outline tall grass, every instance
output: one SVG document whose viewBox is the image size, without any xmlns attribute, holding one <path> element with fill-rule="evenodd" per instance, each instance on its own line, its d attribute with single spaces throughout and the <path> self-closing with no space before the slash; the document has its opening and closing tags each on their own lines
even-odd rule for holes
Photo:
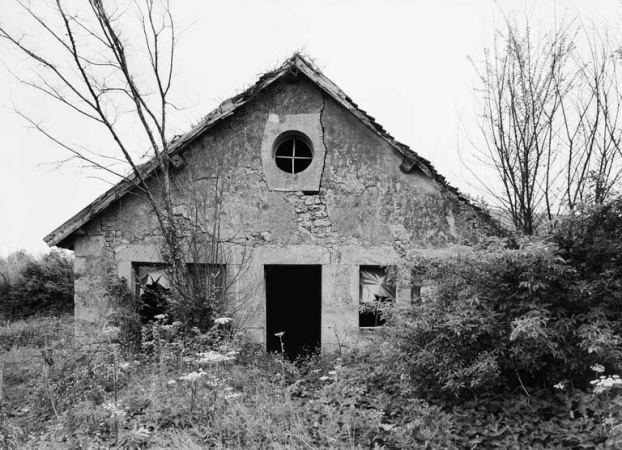
<svg viewBox="0 0 622 450">
<path fill-rule="evenodd" d="M 71 346 L 73 342 L 74 328 L 73 314 L 59 317 L 38 317 L 14 321 L 7 320 L 0 322 L 0 348 L 5 351 L 10 351 L 13 347 L 30 348 L 42 348 L 52 345 L 56 345 Z"/>
</svg>

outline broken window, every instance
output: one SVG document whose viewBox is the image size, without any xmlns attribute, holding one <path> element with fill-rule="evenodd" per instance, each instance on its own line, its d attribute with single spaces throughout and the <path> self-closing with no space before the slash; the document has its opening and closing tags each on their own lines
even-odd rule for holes
<svg viewBox="0 0 622 450">
<path fill-rule="evenodd" d="M 292 133 L 290 132 L 281 137 L 276 141 L 274 154 L 275 162 L 278 168 L 285 172 L 293 174 L 304 171 L 311 163 L 313 158 L 312 146 L 308 138 L 300 133 Z"/>
<path fill-rule="evenodd" d="M 135 277 L 135 295 L 140 303 L 139 311 L 143 324 L 152 321 L 158 314 L 166 314 L 168 309 L 168 299 L 172 285 L 166 264 L 134 264 Z M 217 264 L 187 264 L 187 282 L 182 290 L 184 295 L 213 307 L 223 299 L 225 287 L 225 265 Z"/>
<path fill-rule="evenodd" d="M 156 315 L 165 314 L 168 306 L 167 297 L 170 291 L 171 285 L 169 276 L 166 271 L 166 266 L 161 264 L 142 264 L 140 265 L 135 265 L 134 270 L 136 278 L 135 283 L 135 293 L 136 297 L 140 302 L 139 313 L 144 324 L 155 319 Z"/>
<path fill-rule="evenodd" d="M 359 300 L 359 327 L 375 327 L 382 326 L 386 321 L 384 311 L 394 302 L 396 295 L 396 287 L 394 281 L 390 278 L 387 267 L 377 266 L 360 266 L 359 289 L 360 293 Z"/>
</svg>

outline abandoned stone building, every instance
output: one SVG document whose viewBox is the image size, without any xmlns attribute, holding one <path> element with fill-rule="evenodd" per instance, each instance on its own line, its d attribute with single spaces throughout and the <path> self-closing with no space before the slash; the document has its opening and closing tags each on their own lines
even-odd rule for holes
<svg viewBox="0 0 622 450">
<path fill-rule="evenodd" d="M 183 136 L 177 137 L 171 148 L 176 190 L 175 209 L 181 219 L 196 217 L 199 209 L 205 217 L 204 225 L 214 229 L 223 248 L 215 262 L 225 269 L 217 277 L 231 280 L 239 308 L 232 313 L 251 341 L 265 344 L 269 350 L 281 348 L 276 333 L 283 332 L 287 347 L 295 350 L 308 346 L 329 349 L 337 345 L 353 345 L 382 324 L 377 313 L 361 306 L 372 300 L 410 301 L 417 293 L 409 272 L 400 273 L 396 284 L 387 282 L 387 268 L 403 264 L 408 253 L 440 248 L 471 241 L 496 229 L 489 217 L 462 197 L 424 158 L 394 139 L 335 84 L 297 53 L 276 70 L 265 74 L 248 90 L 226 101 Z M 160 249 L 161 234 L 150 205 L 131 182 L 123 180 L 45 238 L 46 243 L 75 251 L 75 300 L 76 334 L 80 340 L 98 335 L 115 306 L 106 289 L 106 276 L 114 275 L 125 279 L 131 292 L 138 296 L 149 282 L 168 287 Z M 148 163 L 141 170 L 157 180 L 157 165 Z"/>
</svg>

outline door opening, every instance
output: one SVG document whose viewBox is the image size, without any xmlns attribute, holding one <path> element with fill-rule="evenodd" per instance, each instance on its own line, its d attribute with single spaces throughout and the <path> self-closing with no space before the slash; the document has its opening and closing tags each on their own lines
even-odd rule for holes
<svg viewBox="0 0 622 450">
<path fill-rule="evenodd" d="M 266 286 L 267 351 L 281 352 L 281 341 L 275 334 L 283 332 L 282 339 L 286 356 L 292 360 L 320 349 L 321 333 L 321 265 L 264 265 Z"/>
</svg>

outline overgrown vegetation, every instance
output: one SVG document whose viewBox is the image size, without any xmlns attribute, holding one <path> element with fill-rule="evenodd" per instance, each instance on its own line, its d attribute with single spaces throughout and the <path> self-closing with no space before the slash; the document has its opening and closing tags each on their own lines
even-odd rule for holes
<svg viewBox="0 0 622 450">
<path fill-rule="evenodd" d="M 209 331 L 191 328 L 162 316 L 144 327 L 110 327 L 105 331 L 106 343 L 87 352 L 71 345 L 72 327 L 69 319 L 19 321 L 4 326 L 1 334 L 5 345 L 4 398 L 1 407 L 0 446 L 11 449 L 84 448 L 162 449 L 167 448 L 223 448 L 240 449 L 353 448 L 465 449 L 482 448 L 618 448 L 622 445 L 620 325 L 622 285 L 622 198 L 607 204 L 581 209 L 552 228 L 548 237 L 512 245 L 495 239 L 441 260 L 419 259 L 412 262 L 419 271 L 424 267 L 427 281 L 420 300 L 390 310 L 386 326 L 377 330 L 385 337 L 359 350 L 342 351 L 341 356 L 326 354 L 291 363 L 280 354 L 268 354 L 256 346 L 243 343 L 229 318 L 217 318 Z M 287 333 L 281 339 L 287 347 Z"/>
<path fill-rule="evenodd" d="M 73 296 L 74 292 L 73 277 L 73 258 L 70 253 L 57 250 L 53 250 L 46 254 L 36 257 L 24 251 L 15 252 L 4 258 L 0 258 L 0 319 L 8 319 L 12 320 L 30 317 L 36 315 L 55 315 L 73 312 L 74 304 Z"/>
</svg>

